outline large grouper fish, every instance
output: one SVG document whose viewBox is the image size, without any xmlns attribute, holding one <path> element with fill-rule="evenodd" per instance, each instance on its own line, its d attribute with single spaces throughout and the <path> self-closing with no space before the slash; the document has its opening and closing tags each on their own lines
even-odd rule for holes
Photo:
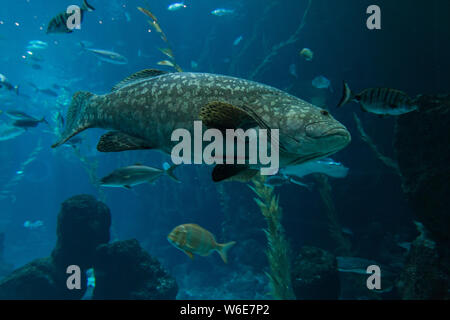
<svg viewBox="0 0 450 320">
<path fill-rule="evenodd" d="M 58 147 L 77 134 L 88 128 L 100 128 L 112 130 L 101 137 L 97 147 L 99 152 L 116 152 L 132 150 L 155 149 L 171 154 L 172 149 L 178 142 L 171 141 L 172 131 L 182 128 L 194 135 L 194 121 L 201 121 L 205 128 L 231 129 L 248 128 L 279 129 L 279 166 L 284 167 L 326 157 L 342 149 L 350 143 L 351 137 L 345 126 L 333 118 L 329 112 L 280 90 L 266 85 L 234 77 L 203 73 L 171 73 L 150 69 L 146 69 L 127 78 L 115 86 L 110 94 L 100 95 L 84 92 L 75 93 L 66 117 L 66 125 L 59 141 L 51 147 Z M 239 176 L 250 169 L 246 165 L 216 164 L 212 176 L 214 181 L 220 181 Z"/>
</svg>

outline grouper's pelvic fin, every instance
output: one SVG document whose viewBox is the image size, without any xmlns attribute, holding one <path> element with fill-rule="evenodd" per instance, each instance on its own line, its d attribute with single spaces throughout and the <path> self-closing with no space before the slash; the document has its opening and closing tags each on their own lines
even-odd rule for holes
<svg viewBox="0 0 450 320">
<path fill-rule="evenodd" d="M 72 101 L 67 113 L 66 118 L 66 125 L 62 133 L 59 141 L 52 145 L 52 148 L 55 148 L 65 143 L 71 138 L 77 134 L 95 125 L 89 121 L 89 114 L 87 114 L 86 109 L 93 94 L 89 92 L 81 92 L 76 92 L 73 96 Z"/>
<path fill-rule="evenodd" d="M 355 98 L 355 96 L 348 85 L 344 80 L 343 83 L 343 95 L 337 107 L 341 107 L 349 102 Z"/>
</svg>

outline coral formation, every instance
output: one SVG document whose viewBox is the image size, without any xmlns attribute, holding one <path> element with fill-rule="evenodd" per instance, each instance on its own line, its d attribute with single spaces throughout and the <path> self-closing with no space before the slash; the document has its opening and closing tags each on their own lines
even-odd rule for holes
<svg viewBox="0 0 450 320">
<path fill-rule="evenodd" d="M 291 273 L 289 255 L 289 246 L 284 234 L 284 230 L 281 224 L 282 211 L 279 205 L 279 198 L 274 194 L 274 190 L 264 184 L 266 178 L 259 176 L 253 179 L 254 187 L 250 187 L 259 197 L 254 199 L 258 205 L 263 215 L 267 222 L 268 227 L 264 230 L 268 241 L 268 247 L 266 253 L 269 261 L 270 271 L 268 274 L 272 289 L 271 295 L 277 299 L 295 299 L 291 281 Z"/>
<path fill-rule="evenodd" d="M 319 300 L 338 299 L 340 291 L 340 284 L 336 258 L 333 254 L 319 248 L 313 247 L 303 246 L 293 265 L 292 272 L 292 280 L 294 292 L 298 300 Z"/>
<path fill-rule="evenodd" d="M 140 300 L 175 299 L 178 289 L 175 279 L 164 270 L 158 261 L 141 248 L 137 240 L 133 239 L 132 240 L 120 241 L 102 245 L 97 248 L 94 265 L 93 265 L 96 277 L 96 287 L 94 293 L 93 299 L 135 299 Z"/>
</svg>

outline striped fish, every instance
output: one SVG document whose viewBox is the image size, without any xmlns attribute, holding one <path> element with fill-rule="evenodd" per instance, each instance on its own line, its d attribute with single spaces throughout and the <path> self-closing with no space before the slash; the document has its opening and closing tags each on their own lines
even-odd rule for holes
<svg viewBox="0 0 450 320">
<path fill-rule="evenodd" d="M 69 14 L 66 12 L 62 12 L 56 16 L 52 18 L 48 25 L 46 33 L 48 34 L 51 33 L 71 33 L 74 31 L 67 27 L 67 22 L 68 18 L 73 14 Z M 83 0 L 83 3 L 80 9 L 81 13 L 81 23 L 83 20 L 84 12 L 87 11 L 93 11 L 96 9 L 95 8 L 88 4 L 87 0 Z"/>
<path fill-rule="evenodd" d="M 227 263 L 227 252 L 235 243 L 234 241 L 224 244 L 217 243 L 213 234 L 201 227 L 195 224 L 185 224 L 176 227 L 168 236 L 168 241 L 173 245 L 187 254 L 193 260 L 193 253 L 203 256 L 208 256 L 214 251 L 218 252 L 224 262 Z"/>
<path fill-rule="evenodd" d="M 381 115 L 400 115 L 418 110 L 418 108 L 414 101 L 405 93 L 396 89 L 386 88 L 370 88 L 365 90 L 358 94 L 353 93 L 346 82 L 344 80 L 344 86 L 343 97 L 337 107 L 341 107 L 351 101 L 354 101 L 360 104 L 363 111 Z"/>
</svg>

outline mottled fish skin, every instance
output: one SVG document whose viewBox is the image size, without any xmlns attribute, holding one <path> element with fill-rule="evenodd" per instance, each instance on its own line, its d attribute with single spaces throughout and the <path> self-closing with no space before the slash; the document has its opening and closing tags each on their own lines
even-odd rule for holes
<svg viewBox="0 0 450 320">
<path fill-rule="evenodd" d="M 178 142 L 171 142 L 172 132 L 176 129 L 185 128 L 193 134 L 193 122 L 199 119 L 200 109 L 211 102 L 217 101 L 244 108 L 260 118 L 271 129 L 280 129 L 280 164 L 296 163 L 322 157 L 336 152 L 345 147 L 350 141 L 350 135 L 345 127 L 324 110 L 275 88 L 262 84 L 242 79 L 219 75 L 202 73 L 170 73 L 133 82 L 109 94 L 98 96 L 90 94 L 85 104 L 79 125 L 85 129 L 93 127 L 116 130 L 146 140 L 154 148 L 169 153 Z M 78 132 L 70 132 L 71 128 L 67 128 L 61 139 L 54 148 Z"/>
</svg>

